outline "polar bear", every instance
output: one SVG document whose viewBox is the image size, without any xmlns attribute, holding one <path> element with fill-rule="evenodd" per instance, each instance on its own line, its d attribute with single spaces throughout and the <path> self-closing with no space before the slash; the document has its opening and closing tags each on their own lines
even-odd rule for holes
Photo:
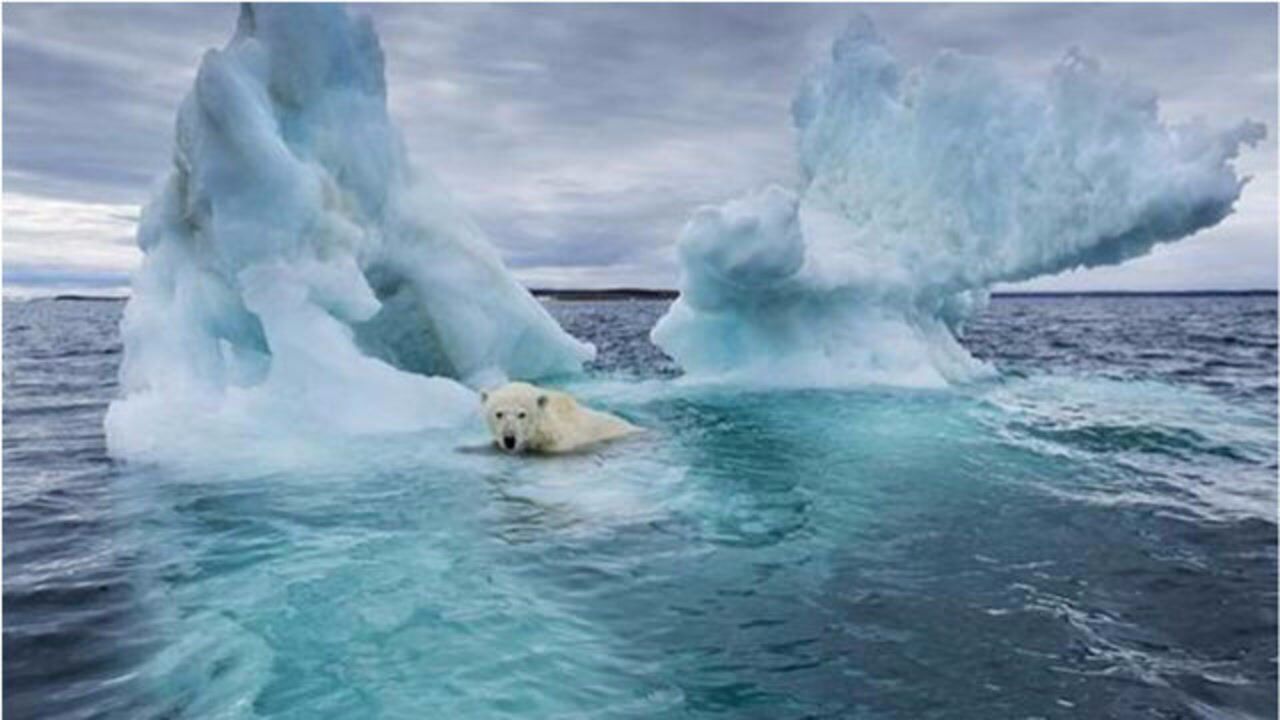
<svg viewBox="0 0 1280 720">
<path fill-rule="evenodd" d="M 580 405 L 567 393 L 541 388 L 524 382 L 512 382 L 494 390 L 481 393 L 486 421 L 493 436 L 495 444 L 500 450 L 513 454 L 525 452 L 546 453 L 560 453 L 572 451 L 588 445 L 618 438 L 639 431 L 637 427 L 615 416 Z"/>
</svg>

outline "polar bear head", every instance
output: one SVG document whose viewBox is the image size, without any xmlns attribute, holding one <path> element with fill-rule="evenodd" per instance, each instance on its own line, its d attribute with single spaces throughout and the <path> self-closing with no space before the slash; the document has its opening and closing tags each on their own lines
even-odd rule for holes
<svg viewBox="0 0 1280 720">
<path fill-rule="evenodd" d="M 515 382 L 481 394 L 485 418 L 496 445 L 500 450 L 517 455 L 530 449 L 538 437 L 549 396 L 541 389 L 526 383 Z"/>
</svg>

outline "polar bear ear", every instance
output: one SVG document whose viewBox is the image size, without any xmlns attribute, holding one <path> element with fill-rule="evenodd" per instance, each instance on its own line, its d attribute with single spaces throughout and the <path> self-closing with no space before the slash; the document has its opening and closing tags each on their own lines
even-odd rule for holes
<svg viewBox="0 0 1280 720">
<path fill-rule="evenodd" d="M 544 394 L 537 396 L 537 404 L 539 408 L 545 408 L 547 404 L 548 400 L 548 396 Z"/>
<path fill-rule="evenodd" d="M 482 403 L 487 403 L 490 394 L 486 391 L 480 391 L 480 398 Z"/>
</svg>

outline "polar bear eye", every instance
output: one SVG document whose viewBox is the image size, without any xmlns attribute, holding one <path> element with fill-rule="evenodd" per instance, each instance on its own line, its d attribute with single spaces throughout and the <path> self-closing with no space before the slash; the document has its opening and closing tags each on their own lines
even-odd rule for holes
<svg viewBox="0 0 1280 720">
<path fill-rule="evenodd" d="M 527 413 L 525 411 L 521 411 L 517 414 L 518 419 L 524 419 L 527 417 Z"/>
<path fill-rule="evenodd" d="M 498 419 L 502 419 L 504 413 L 501 411 L 497 411 L 494 416 Z"/>
</svg>

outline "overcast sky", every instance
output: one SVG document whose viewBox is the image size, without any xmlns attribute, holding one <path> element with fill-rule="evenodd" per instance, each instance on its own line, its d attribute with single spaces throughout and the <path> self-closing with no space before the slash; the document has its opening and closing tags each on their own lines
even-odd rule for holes
<svg viewBox="0 0 1280 720">
<path fill-rule="evenodd" d="M 386 52 L 390 113 L 402 130 L 415 167 L 431 170 L 473 214 L 523 282 L 544 287 L 675 286 L 673 242 L 696 206 L 724 201 L 768 182 L 793 183 L 795 163 L 788 107 L 799 78 L 825 55 L 834 35 L 856 8 L 849 5 L 720 5 L 356 5 L 355 12 L 372 14 Z M 138 209 L 169 165 L 173 118 L 205 48 L 224 45 L 233 28 L 236 8 L 228 5 L 6 5 L 3 10 L 4 274 L 6 293 L 46 289 L 122 290 L 139 256 L 132 243 Z M 1072 5 L 863 5 L 904 65 L 919 65 L 944 47 L 989 56 L 1012 74 L 1041 78 L 1072 45 L 1101 60 L 1104 67 L 1157 90 L 1167 120 L 1202 117 L 1224 126 L 1249 117 L 1268 125 L 1267 142 L 1244 153 L 1237 167 L 1252 176 L 1234 215 L 1218 226 L 1125 266 L 1032 281 L 1025 289 L 1155 289 L 1276 288 L 1277 229 L 1276 122 L 1276 5 Z"/>
</svg>

